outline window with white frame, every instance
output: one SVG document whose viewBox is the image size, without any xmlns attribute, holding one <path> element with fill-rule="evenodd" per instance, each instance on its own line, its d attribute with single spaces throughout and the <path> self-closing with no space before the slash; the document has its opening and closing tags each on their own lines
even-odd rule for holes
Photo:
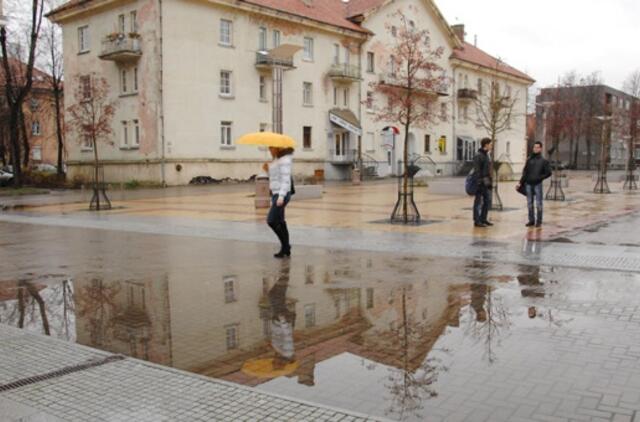
<svg viewBox="0 0 640 422">
<path fill-rule="evenodd" d="M 397 28 L 396 26 L 392 26 L 391 29 L 391 35 L 394 37 L 398 36 L 397 35 Z"/>
<path fill-rule="evenodd" d="M 89 26 L 82 26 L 78 28 L 78 43 L 79 53 L 89 52 L 90 46 Z"/>
<path fill-rule="evenodd" d="M 120 83 L 121 89 L 121 94 L 126 94 L 128 91 L 127 76 L 127 72 L 126 68 L 122 68 L 120 72 L 120 79 L 121 85 Z"/>
<path fill-rule="evenodd" d="M 390 55 L 389 60 L 389 71 L 390 75 L 395 76 L 396 74 L 396 66 L 395 57 L 394 55 Z"/>
<path fill-rule="evenodd" d="M 482 95 L 483 93 L 483 81 L 480 77 L 479 79 L 478 77 L 477 86 L 478 95 Z"/>
<path fill-rule="evenodd" d="M 125 16 L 124 14 L 120 14 L 118 17 L 118 29 L 121 34 L 124 34 L 126 31 L 126 21 Z"/>
<path fill-rule="evenodd" d="M 440 106 L 440 118 L 442 121 L 446 121 L 448 118 L 448 108 L 447 103 L 442 102 Z"/>
<path fill-rule="evenodd" d="M 219 42 L 221 45 L 230 46 L 232 45 L 233 25 L 233 21 L 225 19 L 220 19 L 220 27 Z"/>
<path fill-rule="evenodd" d="M 310 328 L 315 326 L 316 324 L 316 315 L 315 304 L 305 304 L 304 307 L 305 324 L 305 328 Z"/>
<path fill-rule="evenodd" d="M 338 65 L 340 61 L 340 45 L 336 43 L 335 45 L 334 43 L 334 52 L 333 63 L 336 65 Z"/>
<path fill-rule="evenodd" d="M 374 98 L 373 94 L 374 96 L 373 92 L 369 91 L 367 91 L 366 96 L 366 110 L 369 111 L 373 111 Z"/>
<path fill-rule="evenodd" d="M 374 289 L 372 288 L 367 288 L 366 291 L 366 308 L 369 309 L 373 308 L 374 306 Z"/>
<path fill-rule="evenodd" d="M 463 107 L 463 123 L 467 123 L 468 119 L 468 107 L 469 106 L 465 105 Z"/>
<path fill-rule="evenodd" d="M 262 52 L 267 50 L 267 28 L 265 27 L 260 27 L 259 30 L 259 40 L 258 51 Z"/>
<path fill-rule="evenodd" d="M 267 101 L 267 96 L 266 77 L 264 76 L 259 76 L 259 97 L 260 101 Z"/>
<path fill-rule="evenodd" d="M 130 28 L 132 33 L 137 33 L 138 31 L 137 15 L 137 11 L 131 11 L 130 14 Z"/>
<path fill-rule="evenodd" d="M 344 99 L 343 103 L 344 107 L 349 107 L 350 101 L 350 90 L 349 88 L 345 88 L 343 92 L 344 92 Z"/>
<path fill-rule="evenodd" d="M 312 127 L 310 126 L 303 126 L 303 148 L 306 149 L 311 149 L 312 147 Z"/>
<path fill-rule="evenodd" d="M 34 146 L 31 151 L 32 153 L 32 159 L 37 161 L 42 160 L 42 147 L 40 146 Z"/>
<path fill-rule="evenodd" d="M 337 106 L 338 102 L 338 88 L 334 86 L 333 91 L 333 102 L 334 106 Z"/>
<path fill-rule="evenodd" d="M 373 52 L 367 52 L 367 72 L 372 73 L 376 72 L 375 71 L 375 53 Z"/>
<path fill-rule="evenodd" d="M 303 59 L 307 61 L 313 61 L 314 57 L 314 39 L 309 37 L 305 37 L 304 40 L 304 44 Z"/>
<path fill-rule="evenodd" d="M 425 134 L 424 137 L 424 151 L 426 154 L 430 154 L 431 152 L 431 137 L 429 134 Z"/>
<path fill-rule="evenodd" d="M 375 150 L 375 133 L 373 132 L 368 132 L 366 136 L 366 151 L 370 152 L 374 152 Z"/>
<path fill-rule="evenodd" d="M 281 42 L 281 32 L 278 30 L 273 30 L 273 35 L 272 33 L 273 39 L 273 48 L 279 47 Z"/>
<path fill-rule="evenodd" d="M 220 95 L 229 97 L 232 96 L 232 71 L 222 70 L 220 73 Z"/>
<path fill-rule="evenodd" d="M 266 123 L 260 123 L 259 130 L 259 132 L 265 132 L 267 130 L 268 124 Z"/>
<path fill-rule="evenodd" d="M 138 67 L 134 67 L 133 70 L 133 92 L 138 92 Z"/>
<path fill-rule="evenodd" d="M 139 120 L 135 119 L 133 121 L 133 134 L 132 145 L 137 148 L 140 144 L 140 127 Z"/>
<path fill-rule="evenodd" d="M 221 145 L 224 146 L 231 146 L 232 144 L 232 122 L 228 121 L 222 121 L 221 124 Z"/>
<path fill-rule="evenodd" d="M 350 51 L 348 47 L 345 47 L 344 51 L 345 51 L 344 57 L 344 61 L 345 65 L 350 65 L 351 59 Z"/>
<path fill-rule="evenodd" d="M 33 136 L 37 136 L 41 135 L 41 129 L 40 122 L 36 120 L 32 122 L 32 134 Z"/>
<path fill-rule="evenodd" d="M 91 77 L 88 75 L 84 75 L 80 77 L 80 82 L 82 93 L 82 97 L 86 100 L 90 99 L 92 95 L 91 90 Z"/>
<path fill-rule="evenodd" d="M 225 303 L 231 303 L 237 301 L 236 294 L 236 278 L 233 276 L 225 276 L 223 279 L 224 289 L 224 293 Z"/>
<path fill-rule="evenodd" d="M 127 121 L 123 121 L 121 122 L 122 132 L 121 147 L 126 148 L 130 147 L 129 146 L 129 132 L 128 123 Z"/>
<path fill-rule="evenodd" d="M 303 105 L 304 105 L 308 106 L 313 105 L 313 87 L 311 82 L 304 82 L 303 85 Z"/>
<path fill-rule="evenodd" d="M 93 143 L 92 138 L 90 134 L 84 134 L 83 138 L 82 147 L 83 150 L 92 150 L 93 148 Z"/>
<path fill-rule="evenodd" d="M 225 326 L 226 344 L 227 350 L 233 350 L 238 348 L 239 339 L 238 330 L 238 325 L 231 325 L 226 327 Z"/>
</svg>

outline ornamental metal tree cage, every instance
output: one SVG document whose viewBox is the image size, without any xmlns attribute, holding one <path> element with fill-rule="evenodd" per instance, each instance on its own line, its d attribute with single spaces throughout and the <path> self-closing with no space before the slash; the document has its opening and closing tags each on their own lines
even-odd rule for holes
<svg viewBox="0 0 640 422">
<path fill-rule="evenodd" d="M 414 200 L 414 176 L 422 169 L 410 161 L 407 167 L 407 182 L 405 190 L 404 173 L 398 176 L 398 197 L 391 216 L 391 223 L 412 224 L 418 225 L 421 221 L 421 216 Z M 404 169 L 404 161 L 398 161 L 398 169 Z"/>
<path fill-rule="evenodd" d="M 545 196 L 545 200 L 560 201 L 565 201 L 566 198 L 562 186 L 562 180 L 563 176 L 561 164 L 557 160 L 553 166 L 552 172 L 553 171 L 551 179 L 549 188 Z"/>
<path fill-rule="evenodd" d="M 106 185 L 104 182 L 104 166 L 98 166 L 98 168 L 94 170 L 94 179 L 92 185 L 93 194 L 90 203 L 90 211 L 108 210 L 112 208 L 111 203 L 106 193 Z"/>
</svg>

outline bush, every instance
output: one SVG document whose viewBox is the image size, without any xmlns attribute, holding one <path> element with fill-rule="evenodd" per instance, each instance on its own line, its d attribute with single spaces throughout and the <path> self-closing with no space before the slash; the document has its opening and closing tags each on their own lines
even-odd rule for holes
<svg viewBox="0 0 640 422">
<path fill-rule="evenodd" d="M 24 178 L 24 184 L 27 185 L 40 188 L 63 188 L 67 187 L 66 181 L 64 176 L 60 177 L 55 173 L 48 172 L 32 171 L 28 171 L 23 174 Z"/>
</svg>

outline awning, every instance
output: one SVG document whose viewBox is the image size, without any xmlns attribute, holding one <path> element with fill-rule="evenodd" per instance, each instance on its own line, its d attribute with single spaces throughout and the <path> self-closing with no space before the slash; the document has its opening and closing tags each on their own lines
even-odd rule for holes
<svg viewBox="0 0 640 422">
<path fill-rule="evenodd" d="M 331 122 L 337 125 L 358 136 L 362 136 L 362 128 L 359 121 L 355 115 L 351 110 L 345 109 L 332 109 L 329 113 L 329 118 Z"/>
</svg>

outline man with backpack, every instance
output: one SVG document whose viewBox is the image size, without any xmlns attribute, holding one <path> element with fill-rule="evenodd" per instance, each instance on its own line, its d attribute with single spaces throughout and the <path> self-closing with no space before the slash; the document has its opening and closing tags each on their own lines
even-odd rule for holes
<svg viewBox="0 0 640 422">
<path fill-rule="evenodd" d="M 549 161 L 542 157 L 542 143 L 538 141 L 534 143 L 533 150 L 524 167 L 521 179 L 516 189 L 519 189 L 523 186 L 525 187 L 528 207 L 528 220 L 527 227 L 541 227 L 543 215 L 543 181 L 552 175 L 551 167 Z"/>
<path fill-rule="evenodd" d="M 490 154 L 493 146 L 492 140 L 488 138 L 481 139 L 481 147 L 474 159 L 473 173 L 477 186 L 473 208 L 474 227 L 482 228 L 494 225 L 488 221 L 488 212 L 491 205 L 493 180 L 492 179 L 492 162 Z"/>
</svg>

